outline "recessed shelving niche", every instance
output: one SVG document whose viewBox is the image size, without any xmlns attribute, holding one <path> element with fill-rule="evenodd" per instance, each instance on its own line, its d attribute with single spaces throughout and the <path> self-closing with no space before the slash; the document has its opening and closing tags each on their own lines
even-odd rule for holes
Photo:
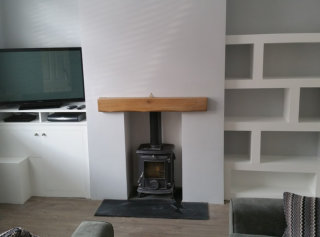
<svg viewBox="0 0 320 237">
<path fill-rule="evenodd" d="M 263 73 L 263 77 L 266 79 L 280 78 L 282 79 L 299 78 L 303 79 L 308 78 L 316 78 L 320 80 L 320 43 L 274 43 L 270 44 L 265 44 L 264 48 Z"/>
<path fill-rule="evenodd" d="M 307 132 L 285 131 L 266 131 L 261 133 L 261 162 L 313 162 L 318 162 L 320 154 L 319 147 L 319 138 L 320 132 Z"/>
<path fill-rule="evenodd" d="M 320 122 L 320 88 L 301 88 L 300 94 L 299 115 L 299 121 L 302 122 Z"/>
<path fill-rule="evenodd" d="M 230 196 L 233 197 L 259 197 L 263 198 L 267 197 L 274 198 L 282 198 L 283 192 L 287 191 L 296 193 L 302 195 L 312 196 L 315 195 L 314 189 L 315 191 L 316 175 L 313 173 L 304 173 L 282 172 L 271 172 L 251 171 L 247 171 L 235 170 L 231 172 L 231 181 Z"/>
<path fill-rule="evenodd" d="M 225 131 L 224 134 L 224 151 L 225 159 L 231 161 L 250 161 L 250 148 L 251 132 L 249 131 Z"/>
<path fill-rule="evenodd" d="M 249 121 L 272 120 L 284 120 L 285 94 L 286 90 L 281 88 L 273 88 L 271 89 L 227 89 L 225 93 L 225 116 L 227 121 Z"/>
<path fill-rule="evenodd" d="M 235 80 L 248 79 L 252 79 L 252 59 L 253 45 L 251 44 L 238 44 L 236 45 L 226 45 L 226 57 L 225 76 L 226 80 Z"/>
</svg>

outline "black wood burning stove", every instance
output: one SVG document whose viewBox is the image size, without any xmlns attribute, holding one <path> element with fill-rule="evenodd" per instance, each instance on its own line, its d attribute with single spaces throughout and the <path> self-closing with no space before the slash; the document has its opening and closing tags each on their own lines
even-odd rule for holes
<svg viewBox="0 0 320 237">
<path fill-rule="evenodd" d="M 150 112 L 150 144 L 141 144 L 136 152 L 139 160 L 139 173 L 138 186 L 137 191 L 140 198 L 144 194 L 153 194 L 157 195 L 168 194 L 174 195 L 174 164 L 175 156 L 173 150 L 175 145 L 169 144 L 162 144 L 161 125 L 161 112 Z"/>
</svg>

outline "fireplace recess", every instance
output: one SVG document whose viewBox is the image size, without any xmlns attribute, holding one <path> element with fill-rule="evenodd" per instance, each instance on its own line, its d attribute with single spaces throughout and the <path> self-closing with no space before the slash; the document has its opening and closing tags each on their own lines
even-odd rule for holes
<svg viewBox="0 0 320 237">
<path fill-rule="evenodd" d="M 99 112 L 150 112 L 150 143 L 140 145 L 136 152 L 139 162 L 139 175 L 137 192 L 140 197 L 143 194 L 170 194 L 174 195 L 175 184 L 174 183 L 174 163 L 175 157 L 173 144 L 162 144 L 161 121 L 161 112 L 184 112 L 207 111 L 207 97 L 136 97 L 132 98 L 128 97 L 122 97 L 114 98 L 102 97 L 98 99 L 98 108 Z"/>
<path fill-rule="evenodd" d="M 136 152 L 139 162 L 139 175 L 137 192 L 140 197 L 143 194 L 152 194 L 156 195 L 161 194 L 174 194 L 174 161 L 175 157 L 174 152 L 174 145 L 170 144 L 162 144 L 161 123 L 161 112 L 150 112 L 150 143 L 146 144 L 141 144 Z"/>
</svg>

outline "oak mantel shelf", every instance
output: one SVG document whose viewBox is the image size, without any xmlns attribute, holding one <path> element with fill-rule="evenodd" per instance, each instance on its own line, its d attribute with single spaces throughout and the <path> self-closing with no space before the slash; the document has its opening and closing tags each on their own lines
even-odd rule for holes
<svg viewBox="0 0 320 237">
<path fill-rule="evenodd" d="M 102 97 L 98 99 L 98 111 L 101 112 L 160 112 L 164 111 L 171 112 L 182 112 L 203 111 L 207 111 L 207 97 Z"/>
</svg>

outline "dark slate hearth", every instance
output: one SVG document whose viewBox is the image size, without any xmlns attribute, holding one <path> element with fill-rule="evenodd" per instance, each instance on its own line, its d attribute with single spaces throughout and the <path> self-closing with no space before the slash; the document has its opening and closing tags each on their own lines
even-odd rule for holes
<svg viewBox="0 0 320 237">
<path fill-rule="evenodd" d="M 209 219 L 208 203 L 188 202 L 182 203 L 182 208 L 177 208 L 175 200 L 165 199 L 135 199 L 133 200 L 104 200 L 96 211 L 95 216 L 123 217 L 153 218 L 183 219 L 205 220 Z"/>
</svg>

